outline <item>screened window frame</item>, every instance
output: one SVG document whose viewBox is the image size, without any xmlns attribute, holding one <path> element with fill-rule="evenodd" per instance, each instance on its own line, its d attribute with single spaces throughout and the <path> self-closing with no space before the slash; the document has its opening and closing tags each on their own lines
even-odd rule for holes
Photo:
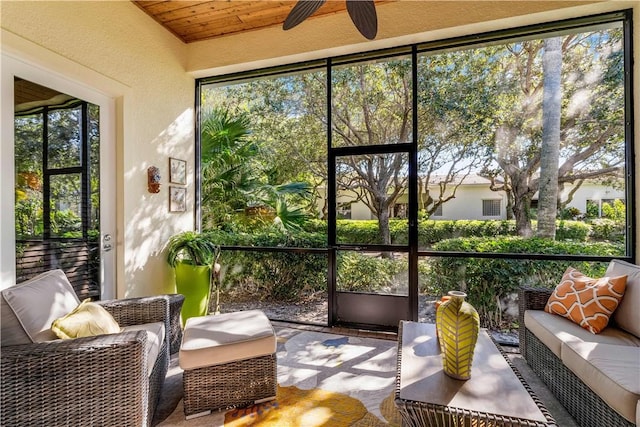
<svg viewBox="0 0 640 427">
<path fill-rule="evenodd" d="M 196 179 L 196 197 L 194 218 L 197 229 L 201 229 L 200 158 L 200 132 L 201 90 L 203 86 L 244 82 L 253 79 L 282 75 L 311 70 L 329 69 L 334 66 L 378 60 L 405 55 L 411 55 L 414 80 L 417 75 L 417 54 L 429 52 L 442 52 L 509 42 L 546 37 L 571 31 L 586 30 L 615 23 L 621 23 L 623 31 L 624 65 L 625 167 L 626 243 L 625 256 L 594 256 L 561 254 L 453 252 L 425 250 L 409 251 L 415 253 L 417 257 L 467 257 L 546 260 L 609 261 L 614 258 L 634 262 L 636 257 L 636 219 L 632 208 L 636 205 L 635 188 L 635 171 L 633 159 L 635 159 L 633 101 L 633 74 L 632 9 L 617 11 L 519 27 L 437 40 L 377 50 L 332 57 L 229 74 L 196 79 L 195 89 L 196 131 L 195 167 Z M 417 144 L 417 124 L 414 119 L 413 144 Z M 293 249 L 299 251 L 305 248 L 269 248 L 275 251 Z M 417 212 L 417 201 L 414 200 L 410 211 Z M 416 101 L 417 85 L 413 84 L 413 97 Z M 319 248 L 308 248 L 310 252 Z M 327 116 L 332 116 L 329 108 Z M 332 89 L 328 85 L 328 93 Z M 390 245 L 389 250 L 395 249 Z"/>
</svg>

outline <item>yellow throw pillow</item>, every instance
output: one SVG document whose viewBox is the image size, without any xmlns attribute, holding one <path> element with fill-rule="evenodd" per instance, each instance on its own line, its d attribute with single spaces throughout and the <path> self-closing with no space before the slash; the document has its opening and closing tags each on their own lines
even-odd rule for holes
<svg viewBox="0 0 640 427">
<path fill-rule="evenodd" d="M 599 333 L 607 326 L 610 317 L 617 307 L 625 292 L 627 275 L 594 279 L 586 276 L 577 270 L 570 267 L 565 272 L 560 283 L 554 290 L 545 307 L 546 312 L 560 315 L 568 319 L 595 334 Z"/>
<path fill-rule="evenodd" d="M 71 312 L 65 316 L 54 321 L 51 327 L 52 331 L 60 338 L 65 339 L 69 339 L 106 334 L 118 333 L 122 330 L 111 314 L 101 306 L 86 299 Z"/>
</svg>

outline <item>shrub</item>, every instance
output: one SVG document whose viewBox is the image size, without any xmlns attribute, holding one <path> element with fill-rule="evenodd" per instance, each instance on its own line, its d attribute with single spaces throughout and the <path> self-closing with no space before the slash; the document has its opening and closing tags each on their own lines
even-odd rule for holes
<svg viewBox="0 0 640 427">
<path fill-rule="evenodd" d="M 402 259 L 398 260 L 394 259 L 373 257 L 361 253 L 347 252 L 338 256 L 338 288 L 342 291 L 379 291 L 383 290 L 390 291 L 395 287 L 396 277 L 399 273 L 406 272 L 407 264 L 406 259 Z M 405 282 L 400 284 L 406 287 L 406 275 L 401 278 Z"/>
<path fill-rule="evenodd" d="M 625 225 L 624 221 L 617 221 L 609 219 L 596 219 L 591 221 L 590 238 L 594 240 L 620 242 L 624 242 L 625 236 Z"/>
<path fill-rule="evenodd" d="M 502 321 L 502 314 L 499 301 L 523 286 L 537 286 L 552 287 L 556 285 L 566 269 L 571 266 L 580 270 L 587 275 L 598 276 L 603 274 L 606 267 L 605 263 L 578 262 L 569 260 L 565 261 L 547 261 L 527 259 L 475 258 L 435 257 L 430 259 L 431 268 L 429 281 L 439 294 L 445 294 L 449 291 L 457 289 L 465 291 L 468 295 L 468 301 L 477 309 L 484 327 L 497 327 Z M 604 243 L 587 243 L 534 238 L 528 239 L 517 237 L 502 237 L 489 240 L 480 238 L 462 238 L 447 240 L 434 245 L 435 251 L 510 253 L 609 255 L 614 256 L 624 254 L 624 248 L 620 245 Z"/>
<path fill-rule="evenodd" d="M 454 289 L 464 289 L 469 295 L 469 300 L 478 310 L 485 326 L 497 326 L 501 321 L 500 301 L 523 285 L 554 286 L 568 266 L 574 266 L 587 274 L 598 275 L 604 273 L 604 263 L 518 259 L 432 257 L 419 260 L 418 268 L 420 292 L 431 294 L 442 294 Z M 420 245 L 438 251 L 537 254 L 569 254 L 617 256 L 624 254 L 624 245 L 620 243 L 592 242 L 586 244 L 587 237 L 609 239 L 621 235 L 620 223 L 603 220 L 594 221 L 592 225 L 574 221 L 559 221 L 557 236 L 568 240 L 531 239 L 509 236 L 515 232 L 515 221 L 441 221 L 425 220 L 420 222 L 419 235 Z M 221 258 L 223 269 L 223 287 L 229 291 L 241 291 L 257 297 L 285 300 L 295 299 L 306 292 L 326 291 L 328 262 L 325 254 L 237 251 L 223 251 Z M 384 290 L 391 287 L 399 274 L 406 274 L 406 261 L 372 257 L 361 253 L 343 252 L 338 254 L 340 288 L 346 290 Z M 213 231 L 206 234 L 217 244 L 224 246 L 243 246 L 323 248 L 327 245 L 326 225 L 325 221 L 310 221 L 301 232 L 285 233 L 274 228 L 252 233 Z M 344 220 L 337 222 L 342 242 L 371 243 L 378 241 L 377 221 L 357 221 Z M 403 220 L 390 221 L 390 229 L 395 243 L 407 236 L 407 222 Z"/>
<path fill-rule="evenodd" d="M 609 219 L 617 221 L 624 221 L 626 214 L 626 208 L 625 203 L 618 199 L 614 199 L 613 204 L 609 203 L 602 203 L 602 211 L 603 217 Z"/>
<path fill-rule="evenodd" d="M 557 221 L 556 228 L 556 240 L 574 240 L 583 242 L 587 240 L 589 236 L 590 232 L 590 225 L 581 221 L 562 221 Z"/>
<path fill-rule="evenodd" d="M 222 266 L 221 281 L 223 289 L 228 293 L 241 293 L 250 294 L 256 297 L 280 300 L 293 300 L 306 291 L 326 291 L 327 258 L 325 254 L 283 252 L 223 251 L 220 260 Z M 217 244 L 229 246 L 291 247 L 304 247 L 311 248 L 326 247 L 326 235 L 301 231 L 294 234 L 283 233 L 275 229 L 270 229 L 250 234 L 244 233 L 228 233 L 221 231 L 211 231 L 206 234 Z"/>
</svg>

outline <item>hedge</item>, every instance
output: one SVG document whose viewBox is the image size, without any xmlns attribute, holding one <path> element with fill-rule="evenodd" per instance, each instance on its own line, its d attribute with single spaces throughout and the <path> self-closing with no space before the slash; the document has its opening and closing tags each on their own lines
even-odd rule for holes
<svg viewBox="0 0 640 427">
<path fill-rule="evenodd" d="M 420 247 L 429 247 L 443 240 L 462 237 L 487 237 L 510 236 L 516 235 L 515 220 L 420 220 L 418 224 L 418 239 Z M 337 220 L 336 225 L 337 242 L 342 243 L 365 244 L 382 244 L 379 234 L 378 220 Z M 592 232 L 592 225 L 581 221 L 570 221 L 558 220 L 556 234 L 556 240 L 567 240 L 586 241 L 590 238 L 597 240 L 605 240 L 614 234 L 611 232 L 607 233 L 603 231 Z M 408 244 L 408 221 L 391 219 L 389 225 L 392 244 Z M 313 233 L 321 233 L 326 235 L 327 231 L 326 221 L 313 220 L 304 225 L 304 230 Z M 537 221 L 531 221 L 534 232 L 537 226 Z M 604 227 L 600 226 L 599 231 Z M 609 227 L 614 227 L 610 223 Z"/>
<path fill-rule="evenodd" d="M 574 266 L 588 275 L 598 276 L 604 272 L 605 263 L 478 258 L 444 257 L 421 258 L 418 265 L 420 292 L 435 295 L 443 295 L 450 290 L 461 289 L 469 294 L 468 300 L 477 308 L 485 327 L 497 327 L 503 319 L 500 301 L 516 291 L 522 285 L 554 286 L 568 266 Z M 222 251 L 222 290 L 228 294 L 237 292 L 274 300 L 294 300 L 308 292 L 327 292 L 327 254 L 309 253 L 234 251 Z M 509 221 L 426 221 L 425 227 L 421 227 L 421 242 L 439 237 L 443 239 L 430 245 L 434 251 L 550 254 L 568 254 L 618 256 L 624 254 L 624 243 L 586 242 L 581 240 L 590 226 L 580 222 L 566 221 L 561 223 L 564 235 L 580 238 L 573 240 L 528 239 L 502 235 L 513 232 L 513 223 Z M 338 281 L 340 290 L 359 291 L 394 290 L 405 278 L 407 263 L 405 258 L 395 259 L 373 257 L 364 253 L 341 251 L 338 255 Z M 232 233 L 212 230 L 208 234 L 215 243 L 229 246 L 286 247 L 323 248 L 327 245 L 326 224 L 319 221 L 294 234 L 286 234 L 274 229 L 256 233 Z M 343 233 L 365 240 L 377 238 L 377 221 L 340 221 L 339 226 Z M 405 221 L 394 221 L 391 229 L 395 236 L 407 225 Z M 452 235 L 467 236 L 475 233 L 486 237 L 463 237 L 445 238 Z"/>
<path fill-rule="evenodd" d="M 573 267 L 592 277 L 598 277 L 604 273 L 607 263 L 601 263 L 566 261 L 546 261 L 526 259 L 476 258 L 432 257 L 430 261 L 429 279 L 431 287 L 443 295 L 452 290 L 462 290 L 468 294 L 468 301 L 477 309 L 484 327 L 497 327 L 503 322 L 500 302 L 523 286 L 532 286 L 555 287 L 567 267 Z M 620 256 L 624 254 L 624 245 L 600 242 L 588 243 L 569 241 L 557 241 L 535 238 L 527 239 L 519 237 L 500 237 L 489 240 L 480 238 L 463 238 L 446 240 L 434 245 L 434 251 L 514 253 L 563 254 L 600 255 Z"/>
</svg>

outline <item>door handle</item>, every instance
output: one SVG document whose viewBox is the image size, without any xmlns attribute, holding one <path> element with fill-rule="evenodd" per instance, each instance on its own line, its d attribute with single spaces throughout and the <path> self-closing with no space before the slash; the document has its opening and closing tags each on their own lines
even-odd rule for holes
<svg viewBox="0 0 640 427">
<path fill-rule="evenodd" d="M 111 239 L 112 239 L 110 234 L 105 234 L 103 237 L 103 244 L 102 248 L 104 252 L 108 252 L 108 251 L 112 250 L 112 248 Z"/>
</svg>

